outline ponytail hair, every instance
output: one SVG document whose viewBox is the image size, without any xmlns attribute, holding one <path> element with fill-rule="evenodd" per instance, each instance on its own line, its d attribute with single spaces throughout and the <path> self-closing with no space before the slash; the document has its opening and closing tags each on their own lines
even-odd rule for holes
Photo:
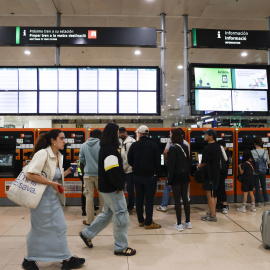
<svg viewBox="0 0 270 270">
<path fill-rule="evenodd" d="M 31 155 L 30 159 L 32 159 L 35 153 L 42 149 L 46 149 L 49 146 L 51 146 L 51 141 L 52 137 L 55 141 L 59 135 L 62 131 L 59 129 L 53 129 L 48 132 L 43 133 L 39 135 L 35 143 L 33 151 Z"/>
</svg>

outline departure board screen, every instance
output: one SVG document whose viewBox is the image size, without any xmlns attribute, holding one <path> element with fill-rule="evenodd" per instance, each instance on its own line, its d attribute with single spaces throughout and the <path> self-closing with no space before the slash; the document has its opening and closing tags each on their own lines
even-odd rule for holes
<svg viewBox="0 0 270 270">
<path fill-rule="evenodd" d="M 18 69 L 16 68 L 0 68 L 0 90 L 18 90 Z"/>
<path fill-rule="evenodd" d="M 57 114 L 58 112 L 58 92 L 49 92 L 43 91 L 39 93 L 39 113 L 44 114 Z"/>
<path fill-rule="evenodd" d="M 138 69 L 138 90 L 148 90 L 152 91 L 157 89 L 157 70 L 155 69 Z"/>
<path fill-rule="evenodd" d="M 137 69 L 119 69 L 119 90 L 137 90 L 138 88 L 137 84 L 138 76 L 137 77 L 138 72 Z"/>
<path fill-rule="evenodd" d="M 58 69 L 59 85 L 59 90 L 77 90 L 77 69 L 75 68 L 60 68 Z"/>
<path fill-rule="evenodd" d="M 37 68 L 19 68 L 19 90 L 29 90 L 29 91 L 33 90 L 37 90 Z"/>
<path fill-rule="evenodd" d="M 31 91 L 27 91 L 23 92 L 19 92 L 19 113 L 37 113 L 37 92 Z"/>
<path fill-rule="evenodd" d="M 58 90 L 58 70 L 55 68 L 39 68 L 39 90 Z"/>
<path fill-rule="evenodd" d="M 83 68 L 79 68 L 79 89 L 77 90 L 98 90 L 98 69 Z"/>
<path fill-rule="evenodd" d="M 0 113 L 3 114 L 9 113 L 10 114 L 14 113 L 18 113 L 18 93 L 17 91 L 15 92 L 0 92 Z"/>
<path fill-rule="evenodd" d="M 99 84 L 98 90 L 117 90 L 117 69 L 99 69 L 98 86 Z"/>
</svg>

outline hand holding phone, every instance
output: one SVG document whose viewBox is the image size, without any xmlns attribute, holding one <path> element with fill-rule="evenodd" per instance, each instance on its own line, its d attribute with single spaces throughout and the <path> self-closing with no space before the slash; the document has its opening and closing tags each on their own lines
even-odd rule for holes
<svg viewBox="0 0 270 270">
<path fill-rule="evenodd" d="M 60 185 L 59 184 L 58 189 L 59 193 L 62 194 L 64 190 L 62 186 Z"/>
</svg>

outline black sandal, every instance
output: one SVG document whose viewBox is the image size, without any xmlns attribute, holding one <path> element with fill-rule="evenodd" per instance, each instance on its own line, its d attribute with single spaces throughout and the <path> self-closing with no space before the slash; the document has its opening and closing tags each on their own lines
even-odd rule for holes
<svg viewBox="0 0 270 270">
<path fill-rule="evenodd" d="M 25 258 L 22 264 L 23 269 L 30 270 L 39 270 L 39 268 L 36 262 L 34 261 L 30 261 L 26 259 Z"/>
<path fill-rule="evenodd" d="M 136 254 L 136 250 L 128 247 L 124 250 L 122 251 L 114 251 L 114 254 L 117 255 L 128 256 L 132 256 Z"/>
<path fill-rule="evenodd" d="M 60 269 L 65 269 L 67 270 L 80 268 L 85 262 L 85 259 L 83 258 L 79 258 L 76 256 L 72 256 L 68 261 L 66 260 L 65 259 L 62 263 L 62 268 Z"/>
<path fill-rule="evenodd" d="M 87 238 L 83 236 L 82 232 L 79 233 L 79 234 L 82 239 L 86 245 L 87 247 L 92 248 L 93 246 L 91 239 Z"/>
</svg>

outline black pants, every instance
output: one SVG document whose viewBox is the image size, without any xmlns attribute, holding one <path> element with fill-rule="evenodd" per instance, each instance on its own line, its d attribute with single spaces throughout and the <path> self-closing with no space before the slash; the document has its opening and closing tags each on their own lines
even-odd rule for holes
<svg viewBox="0 0 270 270">
<path fill-rule="evenodd" d="M 175 202 L 175 206 L 177 221 L 177 225 L 179 225 L 182 223 L 181 218 L 181 197 L 183 202 L 186 219 L 186 222 L 190 222 L 190 204 L 188 200 L 188 190 L 189 182 L 185 183 L 177 185 L 172 185 L 172 189 L 174 197 Z"/>
<path fill-rule="evenodd" d="M 227 199 L 225 187 L 225 181 L 227 177 L 227 175 L 222 173 L 220 173 L 220 177 L 218 186 L 217 191 L 217 201 L 218 203 L 227 202 Z"/>
<path fill-rule="evenodd" d="M 136 192 L 136 209 L 138 221 L 139 223 L 143 223 L 144 222 L 147 226 L 152 224 L 154 198 L 157 186 L 157 179 L 158 178 L 154 177 L 134 176 L 134 180 Z M 144 211 L 143 207 L 144 203 L 144 196 L 146 200 L 145 205 L 145 210 L 146 216 L 144 219 Z"/>
<path fill-rule="evenodd" d="M 84 182 L 82 174 L 79 173 L 79 178 L 82 182 L 82 188 L 81 203 L 82 207 L 80 208 L 82 208 L 82 212 L 85 212 L 86 199 L 83 193 L 84 191 Z"/>
<path fill-rule="evenodd" d="M 134 184 L 133 173 L 129 173 L 127 174 L 126 175 L 126 180 L 128 196 L 128 207 L 127 205 L 128 210 L 132 210 L 134 207 L 135 200 L 134 189 Z"/>
</svg>

